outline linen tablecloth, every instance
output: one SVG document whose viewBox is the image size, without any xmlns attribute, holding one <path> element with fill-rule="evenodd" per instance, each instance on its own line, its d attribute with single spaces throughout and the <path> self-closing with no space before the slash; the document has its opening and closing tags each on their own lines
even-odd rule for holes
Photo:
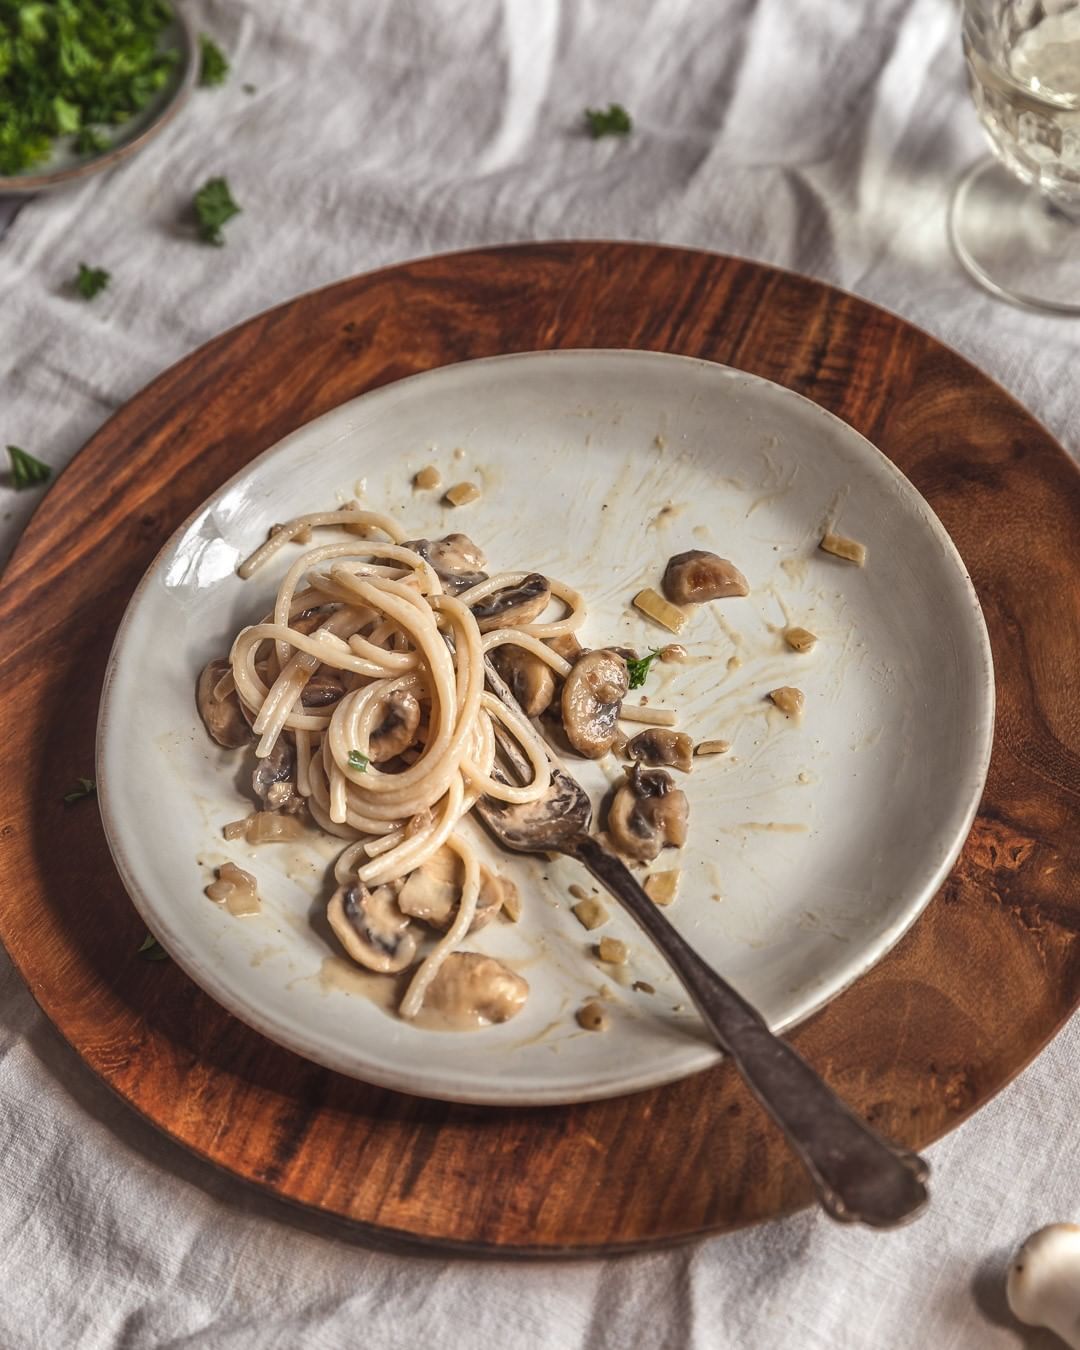
<svg viewBox="0 0 1080 1350">
<path fill-rule="evenodd" d="M 197 91 L 186 111 L 145 151 L 111 174 L 22 207 L 0 243 L 0 443 L 17 443 L 59 469 L 109 414 L 170 363 L 224 328 L 311 287 L 415 255 L 498 242 L 558 236 L 650 239 L 752 256 L 830 281 L 891 308 L 955 346 L 1027 403 L 1075 453 L 1079 407 L 1080 324 L 1019 311 L 982 294 L 955 265 L 946 240 L 949 188 L 984 145 L 964 87 L 956 5 L 948 0 L 663 0 L 238 0 L 195 6 L 196 21 L 229 52 L 234 70 L 224 88 Z M 117 1102 L 52 1031 L 5 959 L 0 970 L 0 1341 L 4 1347 L 355 1347 L 604 1347 L 997 1350 L 1058 1344 L 1010 1321 L 1001 1276 L 1009 1252 L 1034 1226 L 1080 1216 L 1076 1091 L 1080 1028 L 1071 1025 L 1020 1079 L 929 1153 L 935 1170 L 934 1205 L 914 1226 L 888 1235 L 844 1230 L 812 1213 L 676 1251 L 600 1263 L 516 1265 L 390 1256 L 275 1204 L 184 1154 Z M 244 213 L 229 224 L 224 250 L 197 245 L 179 222 L 196 186 L 224 173 Z M 616 100 L 634 115 L 630 138 L 591 141 L 581 131 L 583 109 Z M 6 557 L 39 494 L 0 489 L 0 545 Z M 112 285 L 90 304 L 73 297 L 67 283 L 81 261 L 110 270 Z"/>
</svg>

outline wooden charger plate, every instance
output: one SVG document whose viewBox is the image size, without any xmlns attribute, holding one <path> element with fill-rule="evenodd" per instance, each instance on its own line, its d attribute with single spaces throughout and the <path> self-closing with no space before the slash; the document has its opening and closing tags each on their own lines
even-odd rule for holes
<svg viewBox="0 0 1080 1350">
<path fill-rule="evenodd" d="M 346 1079 L 282 1050 L 225 1013 L 173 966 L 136 957 L 144 931 L 117 878 L 93 803 L 64 806 L 62 794 L 92 763 L 98 698 L 111 641 L 132 591 L 163 540 L 225 478 L 296 427 L 366 390 L 440 364 L 512 351 L 557 347 L 641 348 L 693 355 L 739 367 L 795 389 L 845 419 L 888 454 L 924 494 L 958 545 L 986 610 L 999 686 L 994 754 L 981 811 L 956 868 L 921 920 L 885 960 L 791 1037 L 849 1103 L 891 1137 L 919 1149 L 977 1109 L 1034 1056 L 1080 1001 L 1080 830 L 1080 473 L 1050 435 L 997 385 L 927 335 L 874 306 L 813 281 L 742 260 L 641 244 L 561 243 L 479 251 L 409 263 L 304 296 L 219 337 L 161 376 L 108 422 L 57 481 L 29 525 L 0 587 L 2 727 L 9 770 L 0 783 L 4 886 L 0 936 L 42 1008 L 85 1061 L 139 1112 L 200 1155 L 279 1196 L 361 1225 L 374 1237 L 488 1254 L 605 1254 L 670 1243 L 776 1216 L 807 1203 L 810 1191 L 779 1135 L 726 1064 L 666 1088 L 570 1108 L 486 1109 L 408 1098 Z"/>
</svg>

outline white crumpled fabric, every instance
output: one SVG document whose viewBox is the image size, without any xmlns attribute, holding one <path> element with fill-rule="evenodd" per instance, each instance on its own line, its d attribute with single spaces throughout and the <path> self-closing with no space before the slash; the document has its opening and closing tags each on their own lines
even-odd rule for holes
<svg viewBox="0 0 1080 1350">
<path fill-rule="evenodd" d="M 225 88 L 198 91 L 182 116 L 142 154 L 110 175 L 23 206 L 0 243 L 0 443 L 16 442 L 59 469 L 106 417 L 166 366 L 224 328 L 302 291 L 380 265 L 432 252 L 512 240 L 559 236 L 651 239 L 752 256 L 828 280 L 884 304 L 944 339 L 1006 384 L 1075 451 L 1080 323 L 1022 312 L 982 294 L 957 267 L 946 244 L 949 187 L 983 145 L 962 77 L 958 7 L 949 0 L 656 0 L 239 0 L 197 6 L 197 19 L 230 53 L 234 72 Z M 390 1255 L 267 1200 L 184 1154 L 121 1105 L 60 1041 L 5 960 L 0 984 L 0 1345 L 18 1347 L 440 1347 L 578 1348 L 1001 1350 L 1052 1344 L 1010 1322 L 1001 1287 L 1006 1255 L 1034 1226 L 1080 1216 L 1076 1088 L 1080 1031 L 1073 1025 L 1001 1096 L 934 1149 L 934 1207 L 912 1227 L 889 1235 L 843 1230 L 812 1213 L 668 1253 L 577 1264 L 483 1263 Z M 223 172 L 243 208 L 222 251 L 194 244 L 176 225 L 196 185 Z M 580 133 L 582 109 L 620 100 L 636 119 L 633 137 L 592 142 Z M 65 285 L 81 260 L 110 269 L 114 281 L 91 305 L 72 298 Z M 4 556 L 37 499 L 4 485 L 0 505 Z"/>
</svg>

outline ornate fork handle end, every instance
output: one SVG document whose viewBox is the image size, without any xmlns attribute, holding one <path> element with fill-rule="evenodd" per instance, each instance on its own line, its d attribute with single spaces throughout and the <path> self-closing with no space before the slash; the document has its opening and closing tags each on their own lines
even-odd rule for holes
<svg viewBox="0 0 1080 1350">
<path fill-rule="evenodd" d="M 891 1227 L 912 1219 L 926 1204 L 928 1165 L 916 1155 L 883 1139 L 848 1107 L 787 1042 L 772 1033 L 756 1010 L 694 951 L 649 898 L 627 867 L 592 837 L 581 837 L 571 851 L 626 908 L 657 945 L 683 984 L 720 1047 L 728 1054 L 758 1100 L 776 1121 L 810 1175 L 823 1208 L 837 1221 L 863 1223 L 873 1227 Z"/>
</svg>

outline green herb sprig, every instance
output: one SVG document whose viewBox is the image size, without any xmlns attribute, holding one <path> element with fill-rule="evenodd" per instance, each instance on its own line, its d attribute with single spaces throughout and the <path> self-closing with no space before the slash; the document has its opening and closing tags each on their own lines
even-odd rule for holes
<svg viewBox="0 0 1080 1350">
<path fill-rule="evenodd" d="M 222 229 L 224 224 L 242 211 L 232 197 L 225 177 L 215 177 L 210 179 L 199 189 L 194 198 L 194 210 L 198 226 L 199 239 L 214 246 L 223 246 L 225 241 Z"/>
<path fill-rule="evenodd" d="M 104 269 L 95 267 L 90 267 L 80 261 L 78 273 L 74 281 L 75 288 L 80 296 L 85 300 L 89 301 L 93 299 L 103 290 L 107 287 L 111 279 L 111 273 Z"/>
<path fill-rule="evenodd" d="M 17 490 L 24 490 L 46 483 L 51 477 L 51 468 L 21 448 L 9 444 L 6 448 L 9 457 L 12 486 Z"/>
<path fill-rule="evenodd" d="M 360 772 L 366 772 L 370 762 L 369 757 L 360 752 L 355 750 L 350 750 L 348 757 L 348 763 L 350 767 Z"/>
<path fill-rule="evenodd" d="M 70 805 L 82 800 L 96 795 L 96 784 L 94 780 L 86 777 L 78 777 L 75 786 L 63 796 L 64 803 Z"/>
<path fill-rule="evenodd" d="M 652 665 L 661 655 L 661 650 L 653 648 L 645 657 L 627 660 L 629 676 L 629 689 L 634 690 L 644 686 Z"/>
<path fill-rule="evenodd" d="M 153 935 L 148 932 L 142 943 L 137 950 L 137 954 L 145 960 L 157 962 L 169 959 L 169 955 Z"/>
<path fill-rule="evenodd" d="M 606 136 L 622 136 L 630 133 L 633 125 L 631 117 L 622 105 L 612 102 L 606 110 L 600 109 L 586 109 L 584 114 L 588 132 L 594 140 Z"/>
<path fill-rule="evenodd" d="M 224 83 L 228 75 L 230 67 L 225 55 L 209 35 L 200 32 L 199 36 L 200 54 L 200 64 L 199 85 L 205 87 L 216 87 Z"/>
<path fill-rule="evenodd" d="M 108 137 L 98 130 L 91 126 L 85 126 L 80 129 L 75 138 L 74 149 L 79 155 L 87 155 L 104 152 L 109 149 L 111 143 Z"/>
</svg>

